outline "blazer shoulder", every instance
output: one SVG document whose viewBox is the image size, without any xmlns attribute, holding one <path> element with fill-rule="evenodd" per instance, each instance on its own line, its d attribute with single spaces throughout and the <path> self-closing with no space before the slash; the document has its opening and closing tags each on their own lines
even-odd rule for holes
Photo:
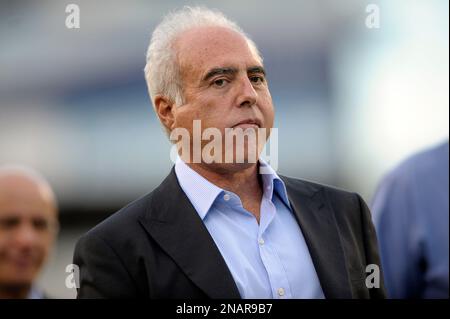
<svg viewBox="0 0 450 319">
<path fill-rule="evenodd" d="M 332 210 L 336 212 L 338 215 L 342 214 L 346 215 L 351 214 L 359 215 L 362 209 L 366 208 L 366 205 L 363 199 L 358 193 L 325 184 L 321 184 L 316 182 L 290 177 L 280 176 L 285 183 L 289 195 L 291 191 L 291 196 L 295 196 L 297 194 L 316 199 L 322 202 L 322 204 L 328 204 Z"/>
<path fill-rule="evenodd" d="M 137 228 L 139 227 L 138 218 L 146 213 L 154 191 L 153 191 L 133 201 L 122 208 L 105 219 L 85 233 L 82 238 L 100 237 L 100 238 L 109 242 L 115 238 L 121 240 L 124 236 L 136 234 Z"/>
<path fill-rule="evenodd" d="M 130 203 L 95 226 L 84 235 L 81 237 L 98 237 L 108 241 L 121 240 L 134 238 L 138 234 L 141 229 L 139 220 L 144 218 L 152 212 L 159 209 L 161 205 L 164 205 L 164 201 L 170 200 L 170 194 L 173 192 L 177 182 L 173 167 L 172 170 L 162 183 L 152 191 Z"/>
<path fill-rule="evenodd" d="M 146 295 L 145 288 L 140 282 L 140 269 L 137 260 L 142 247 L 139 243 L 146 242 L 142 240 L 143 233 L 137 220 L 140 215 L 145 213 L 147 204 L 151 193 L 134 201 L 110 216 L 80 237 L 76 243 L 73 255 L 73 263 L 80 268 L 80 286 L 77 297 L 82 298 L 134 298 L 139 294 Z"/>
<path fill-rule="evenodd" d="M 347 190 L 333 186 L 303 179 L 296 178 L 282 175 L 280 176 L 288 188 L 292 188 L 305 194 L 313 196 L 317 193 L 323 192 L 327 195 L 330 195 L 335 197 L 354 198 L 355 196 L 359 196 L 357 193 Z"/>
</svg>

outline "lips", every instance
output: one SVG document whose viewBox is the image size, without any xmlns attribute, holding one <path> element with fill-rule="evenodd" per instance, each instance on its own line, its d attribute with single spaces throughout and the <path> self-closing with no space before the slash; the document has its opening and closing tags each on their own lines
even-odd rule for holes
<svg viewBox="0 0 450 319">
<path fill-rule="evenodd" d="M 21 270 L 22 271 L 26 269 L 30 269 L 35 267 L 37 262 L 36 259 L 30 256 L 26 256 L 28 257 L 22 257 L 13 259 L 12 262 L 12 263 L 17 270 Z"/>
<path fill-rule="evenodd" d="M 249 128 L 259 128 L 261 127 L 261 123 L 258 119 L 254 119 L 250 118 L 249 119 L 245 119 L 241 121 L 234 125 L 233 124 L 233 128 L 235 128 L 239 127 L 244 129 Z"/>
</svg>

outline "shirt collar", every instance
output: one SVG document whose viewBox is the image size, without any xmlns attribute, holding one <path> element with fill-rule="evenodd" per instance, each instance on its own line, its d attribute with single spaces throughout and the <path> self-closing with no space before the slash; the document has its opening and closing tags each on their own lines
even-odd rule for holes
<svg viewBox="0 0 450 319">
<path fill-rule="evenodd" d="M 281 178 L 279 177 L 275 171 L 264 159 L 260 158 L 259 161 L 259 172 L 261 176 L 263 183 L 264 191 L 264 195 L 273 201 L 273 197 L 274 191 L 278 195 L 286 206 L 290 209 L 290 205 L 285 185 Z M 260 170 L 264 170 L 263 174 Z"/>
<path fill-rule="evenodd" d="M 210 182 L 190 167 L 178 156 L 175 165 L 175 171 L 179 184 L 203 221 L 217 197 L 225 191 L 221 188 Z M 284 183 L 281 179 L 267 162 L 260 158 L 259 161 L 259 169 L 264 168 L 264 172 L 261 176 L 263 184 L 263 195 L 272 201 L 274 191 L 289 209 L 290 207 L 289 201 Z"/>
<path fill-rule="evenodd" d="M 180 185 L 187 196 L 202 219 L 203 220 L 217 197 L 223 190 L 206 179 L 191 168 L 178 156 L 175 165 L 175 172 Z"/>
</svg>

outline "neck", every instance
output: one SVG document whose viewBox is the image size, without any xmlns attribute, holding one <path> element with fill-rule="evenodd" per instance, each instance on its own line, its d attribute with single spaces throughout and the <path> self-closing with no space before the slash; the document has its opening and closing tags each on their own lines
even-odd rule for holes
<svg viewBox="0 0 450 319">
<path fill-rule="evenodd" d="M 0 299 L 26 299 L 31 289 L 31 285 L 25 284 L 27 285 L 6 285 L 0 284 Z"/>
<path fill-rule="evenodd" d="M 223 189 L 234 193 L 240 198 L 244 208 L 253 214 L 259 223 L 260 208 L 260 204 L 262 197 L 262 182 L 260 179 L 258 172 L 258 162 L 249 166 L 238 168 L 234 165 L 220 166 L 198 163 L 189 163 L 188 165 L 199 174 L 212 183 Z"/>
</svg>

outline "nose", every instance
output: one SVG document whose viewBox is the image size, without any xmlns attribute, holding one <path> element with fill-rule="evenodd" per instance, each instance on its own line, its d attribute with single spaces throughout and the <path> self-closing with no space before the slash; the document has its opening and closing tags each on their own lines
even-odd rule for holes
<svg viewBox="0 0 450 319">
<path fill-rule="evenodd" d="M 23 249 L 28 249 L 34 245 L 38 240 L 38 235 L 36 231 L 33 227 L 32 225 L 29 225 L 25 223 L 21 225 L 21 226 L 17 231 L 15 238 L 15 243 L 16 241 L 17 246 Z"/>
<path fill-rule="evenodd" d="M 237 99 L 237 104 L 239 107 L 250 106 L 250 107 L 256 104 L 258 95 L 250 80 L 246 75 L 241 82 L 239 88 L 239 93 Z"/>
</svg>

